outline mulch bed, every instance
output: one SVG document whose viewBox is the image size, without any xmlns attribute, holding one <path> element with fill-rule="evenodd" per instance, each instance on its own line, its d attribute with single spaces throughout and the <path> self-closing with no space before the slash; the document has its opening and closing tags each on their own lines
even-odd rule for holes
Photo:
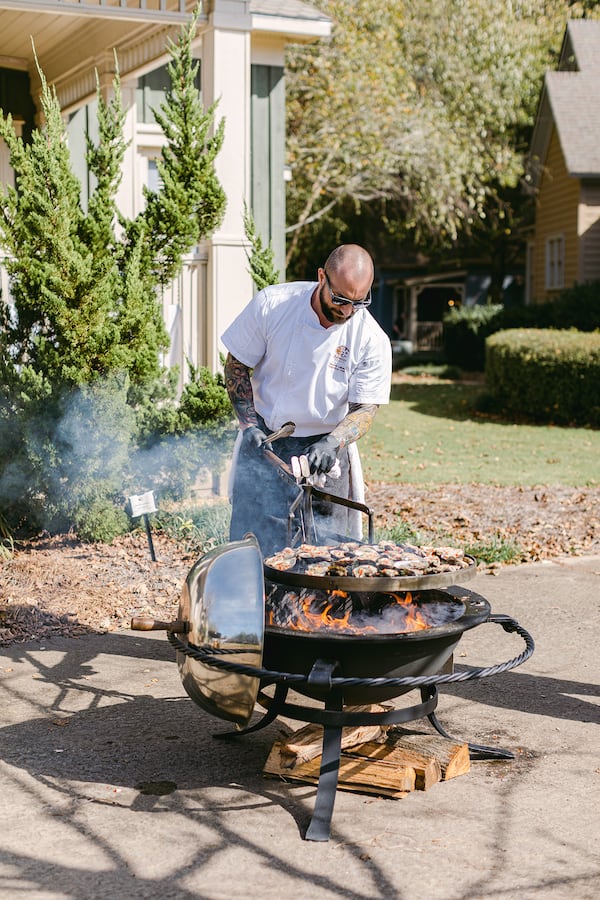
<svg viewBox="0 0 600 900">
<path fill-rule="evenodd" d="M 145 533 L 139 532 L 122 537 L 110 545 L 84 544 L 71 535 L 44 536 L 16 547 L 11 556 L 0 559 L 0 646 L 32 640 L 46 640 L 56 635 L 75 636 L 92 632 L 101 633 L 128 628 L 132 615 L 149 615 L 164 619 L 176 618 L 182 584 L 196 557 L 160 533 L 154 535 L 156 562 L 152 562 Z M 443 485 L 430 489 L 418 486 L 391 484 L 370 484 L 366 500 L 375 511 L 375 528 L 389 526 L 403 519 L 426 542 L 444 535 L 444 543 L 453 542 L 458 546 L 497 541 L 513 542 L 519 547 L 518 563 L 566 556 L 600 553 L 600 488 L 515 488 L 475 485 Z"/>
</svg>

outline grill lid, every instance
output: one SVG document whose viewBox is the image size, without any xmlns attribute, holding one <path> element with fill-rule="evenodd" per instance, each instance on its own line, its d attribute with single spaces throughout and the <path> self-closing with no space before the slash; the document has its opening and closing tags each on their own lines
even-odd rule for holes
<svg viewBox="0 0 600 900">
<path fill-rule="evenodd" d="M 183 587 L 178 618 L 189 624 L 187 633 L 181 637 L 192 647 L 208 647 L 224 654 L 228 661 L 260 668 L 263 658 L 265 605 L 262 559 L 258 542 L 252 534 L 242 540 L 217 547 L 198 560 L 189 572 Z M 259 688 L 259 677 L 228 672 L 207 665 L 178 651 L 177 662 L 183 686 L 190 697 L 208 712 L 243 727 L 250 721 Z"/>
</svg>

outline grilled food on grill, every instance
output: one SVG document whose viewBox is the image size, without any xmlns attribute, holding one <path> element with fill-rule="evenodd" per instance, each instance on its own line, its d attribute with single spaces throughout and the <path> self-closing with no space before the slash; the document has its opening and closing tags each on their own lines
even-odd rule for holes
<svg viewBox="0 0 600 900">
<path fill-rule="evenodd" d="M 286 547 L 264 561 L 268 567 L 282 571 L 291 571 L 299 574 L 314 575 L 364 577 L 376 577 L 421 576 L 454 571 L 468 567 L 470 563 L 461 549 L 448 547 L 397 545 L 390 541 L 383 540 L 374 545 L 355 542 L 345 542 L 330 546 L 326 545 L 318 546 L 303 544 L 296 548 Z"/>
</svg>

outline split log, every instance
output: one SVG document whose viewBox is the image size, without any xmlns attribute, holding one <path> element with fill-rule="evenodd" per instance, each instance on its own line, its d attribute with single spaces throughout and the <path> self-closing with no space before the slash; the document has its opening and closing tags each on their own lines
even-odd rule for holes
<svg viewBox="0 0 600 900">
<path fill-rule="evenodd" d="M 442 780 L 447 780 L 467 773 L 470 769 L 470 761 L 468 743 L 458 743 L 438 735 L 422 734 L 406 734 L 390 731 L 387 737 L 387 743 L 391 745 L 396 749 L 407 754 L 406 759 L 410 759 L 414 755 L 430 758 L 434 756 L 440 764 Z"/>
<path fill-rule="evenodd" d="M 372 760 L 379 760 L 390 766 L 396 766 L 402 768 L 411 768 L 415 774 L 415 790 L 427 790 L 441 780 L 442 774 L 440 761 L 436 755 L 397 747 L 387 742 L 383 744 L 373 743 L 367 743 L 346 752 L 350 755 L 357 755 Z"/>
<path fill-rule="evenodd" d="M 312 760 L 322 753 L 323 727 L 319 725 L 310 724 L 301 728 L 280 743 L 281 766 L 285 768 L 293 768 L 298 764 Z M 375 724 L 362 726 L 346 727 L 342 729 L 342 749 L 349 748 L 368 741 L 384 741 L 388 727 Z M 348 708 L 353 712 L 365 712 L 370 713 L 386 711 L 387 707 L 376 704 Z"/>
<path fill-rule="evenodd" d="M 403 795 L 415 789 L 416 774 L 413 768 L 389 763 L 375 758 L 362 757 L 356 752 L 352 754 L 346 751 L 341 754 L 339 772 L 338 788 L 393 797 L 397 795 Z M 319 779 L 321 761 L 320 757 L 299 763 L 292 768 L 286 768 L 280 765 L 281 745 L 276 741 L 263 770 L 264 774 L 282 777 L 286 779 L 311 783 L 317 783 Z"/>
<path fill-rule="evenodd" d="M 385 741 L 371 740 L 352 745 L 362 728 L 347 729 L 346 746 L 340 754 L 338 789 L 368 793 L 398 799 L 415 790 L 427 790 L 439 781 L 466 774 L 470 768 L 468 744 L 460 744 L 440 736 L 427 734 L 410 734 L 389 731 Z M 318 783 L 320 772 L 322 745 L 321 726 L 306 726 L 284 741 L 276 741 L 264 767 L 264 774 L 289 780 Z M 291 755 L 289 747 L 295 747 L 297 752 Z"/>
</svg>

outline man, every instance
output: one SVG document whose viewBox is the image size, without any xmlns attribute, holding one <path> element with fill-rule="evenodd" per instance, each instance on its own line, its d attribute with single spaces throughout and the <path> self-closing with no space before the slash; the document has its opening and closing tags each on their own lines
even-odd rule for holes
<svg viewBox="0 0 600 900">
<path fill-rule="evenodd" d="M 318 269 L 318 281 L 281 284 L 265 288 L 256 295 L 221 337 L 228 351 L 225 369 L 226 386 L 240 424 L 234 473 L 230 538 L 236 540 L 253 531 L 265 556 L 286 545 L 289 504 L 295 497 L 262 452 L 268 436 L 289 420 L 296 424 L 294 435 L 271 445 L 274 452 L 288 464 L 292 456 L 306 454 L 312 474 L 326 477 L 323 490 L 339 496 L 362 500 L 351 488 L 360 465 L 355 442 L 369 430 L 379 405 L 389 402 L 391 375 L 391 347 L 389 339 L 368 311 L 374 273 L 373 262 L 366 249 L 350 243 L 333 250 L 323 267 Z M 326 532 L 346 534 L 348 510 L 336 504 L 315 505 L 318 526 Z"/>
</svg>

